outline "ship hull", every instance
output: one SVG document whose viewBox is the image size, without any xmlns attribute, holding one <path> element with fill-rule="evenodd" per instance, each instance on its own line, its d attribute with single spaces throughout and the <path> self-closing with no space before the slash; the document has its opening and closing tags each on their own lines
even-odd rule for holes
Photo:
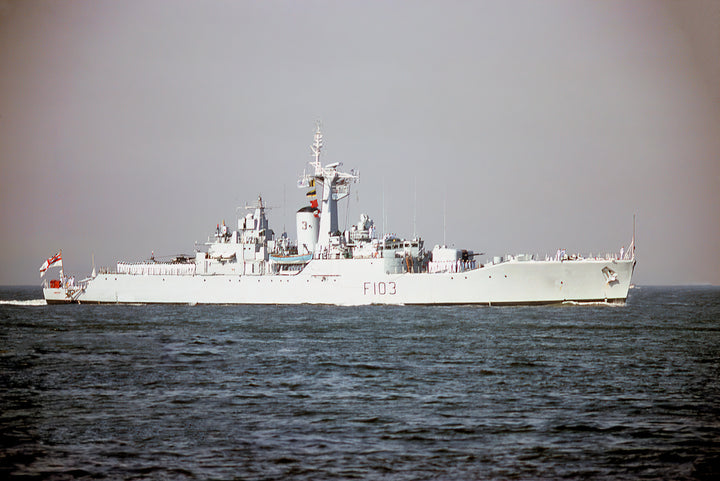
<svg viewBox="0 0 720 481">
<path fill-rule="evenodd" d="M 54 288 L 45 287 L 43 290 L 44 297 L 47 304 L 68 304 L 76 302 L 69 294 L 68 296 L 68 291 L 64 288 Z"/>
<path fill-rule="evenodd" d="M 526 305 L 564 303 L 625 303 L 634 265 L 634 260 L 522 261 L 504 262 L 462 272 L 388 274 L 383 259 L 338 259 L 334 260 L 313 260 L 296 275 L 164 275 L 102 274 L 91 280 L 77 297 L 79 303 L 163 303 L 186 304 L 318 304 L 351 305 L 385 304 L 390 305 L 443 305 L 466 304 L 499 305 Z M 614 275 L 609 280 L 608 270 Z"/>
</svg>

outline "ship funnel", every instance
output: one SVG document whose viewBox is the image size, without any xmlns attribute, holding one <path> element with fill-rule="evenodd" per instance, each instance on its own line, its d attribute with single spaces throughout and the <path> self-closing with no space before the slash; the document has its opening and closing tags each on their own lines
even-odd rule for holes
<svg viewBox="0 0 720 481">
<path fill-rule="evenodd" d="M 304 254 L 313 253 L 318 240 L 319 226 L 319 219 L 315 214 L 315 210 L 310 206 L 306 206 L 297 211 L 296 216 L 296 221 L 298 245 L 298 254 L 302 255 Z"/>
</svg>

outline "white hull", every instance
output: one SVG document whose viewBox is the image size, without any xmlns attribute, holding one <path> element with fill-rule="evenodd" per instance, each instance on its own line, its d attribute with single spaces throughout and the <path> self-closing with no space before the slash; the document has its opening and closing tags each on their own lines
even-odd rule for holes
<svg viewBox="0 0 720 481">
<path fill-rule="evenodd" d="M 63 288 L 54 288 L 44 287 L 43 290 L 44 297 L 48 305 L 49 304 L 58 304 L 71 303 L 73 302 L 72 298 L 67 295 L 67 291 Z"/>
<path fill-rule="evenodd" d="M 386 304 L 392 305 L 425 304 L 483 304 L 487 305 L 536 304 L 571 302 L 624 302 L 627 296 L 634 264 L 633 260 L 511 261 L 457 273 L 412 273 L 386 274 L 383 259 L 317 260 L 312 261 L 297 275 L 154 275 L 102 274 L 91 280 L 77 298 L 79 303 L 165 303 L 188 304 L 324 304 L 347 305 Z M 603 270 L 606 266 L 616 273 L 616 281 L 609 282 Z"/>
</svg>

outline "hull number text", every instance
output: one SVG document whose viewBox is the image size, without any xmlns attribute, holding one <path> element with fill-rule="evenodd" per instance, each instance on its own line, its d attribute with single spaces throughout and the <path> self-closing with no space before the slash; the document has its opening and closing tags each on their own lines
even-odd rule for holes
<svg viewBox="0 0 720 481">
<path fill-rule="evenodd" d="M 371 282 L 367 281 L 363 283 L 363 295 L 396 295 L 396 284 L 394 281 L 384 282 Z"/>
</svg>

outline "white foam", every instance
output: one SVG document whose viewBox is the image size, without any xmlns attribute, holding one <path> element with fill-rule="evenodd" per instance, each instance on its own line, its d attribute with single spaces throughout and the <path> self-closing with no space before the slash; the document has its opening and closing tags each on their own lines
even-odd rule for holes
<svg viewBox="0 0 720 481">
<path fill-rule="evenodd" d="M 44 299 L 34 299 L 30 300 L 0 300 L 0 305 L 6 305 L 27 306 L 44 306 L 48 304 Z"/>
</svg>

